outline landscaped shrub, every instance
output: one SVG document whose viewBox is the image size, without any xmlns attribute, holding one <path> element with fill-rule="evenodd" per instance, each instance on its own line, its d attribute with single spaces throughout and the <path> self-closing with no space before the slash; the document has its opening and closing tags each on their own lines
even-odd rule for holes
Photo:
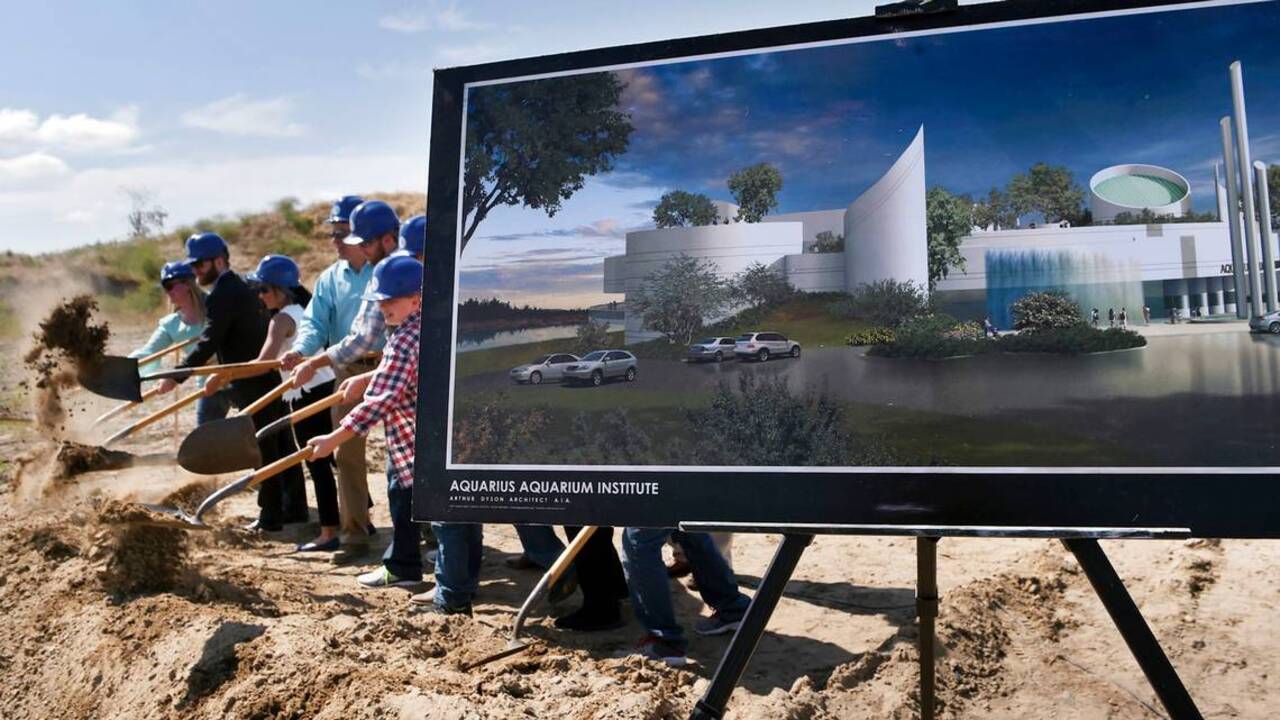
<svg viewBox="0 0 1280 720">
<path fill-rule="evenodd" d="M 857 346 L 876 345 L 895 342 L 895 334 L 893 330 L 888 328 L 871 328 L 855 332 L 846 337 L 846 344 L 852 346 Z"/>
<path fill-rule="evenodd" d="M 1084 318 L 1081 309 L 1067 294 L 1056 290 L 1030 293 L 1015 301 L 1011 307 L 1015 329 L 1065 328 L 1084 323 Z"/>
<path fill-rule="evenodd" d="M 967 323 L 960 323 L 950 316 L 943 314 L 933 314 L 909 321 L 897 328 L 893 343 L 872 346 L 868 354 L 892 357 L 939 358 L 976 354 L 993 350 L 996 346 L 981 337 L 981 328 L 975 336 Z"/>
<path fill-rule="evenodd" d="M 1147 343 L 1145 337 L 1133 331 L 1120 328 L 1097 329 L 1082 324 L 1066 328 L 1053 328 L 1033 330 L 1003 336 L 998 340 L 1001 350 L 1012 353 L 1025 352 L 1057 353 L 1070 354 L 1099 352 L 1144 347 Z"/>
<path fill-rule="evenodd" d="M 929 297 L 924 288 L 910 281 L 901 282 L 890 279 L 860 285 L 849 295 L 828 305 L 828 312 L 839 319 L 860 320 L 875 326 L 895 328 L 908 321 L 928 314 L 930 307 Z"/>
</svg>

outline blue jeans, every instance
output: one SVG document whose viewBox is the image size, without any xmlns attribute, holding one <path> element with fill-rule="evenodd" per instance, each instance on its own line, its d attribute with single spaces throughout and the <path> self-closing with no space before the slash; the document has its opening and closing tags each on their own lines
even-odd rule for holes
<svg viewBox="0 0 1280 720">
<path fill-rule="evenodd" d="M 565 550 L 565 546 L 556 534 L 551 526 L 525 525 L 514 525 L 524 553 L 530 560 L 544 569 L 549 569 L 554 562 Z"/>
<path fill-rule="evenodd" d="M 423 566 L 419 542 L 420 538 L 418 529 L 412 520 L 412 488 L 403 488 L 391 476 L 390 468 L 388 465 L 388 503 L 393 526 L 391 542 L 386 549 L 383 556 L 384 567 L 398 578 L 409 580 L 422 580 Z"/>
<path fill-rule="evenodd" d="M 196 425 L 202 425 L 215 420 L 224 419 L 228 414 L 232 405 L 232 399 L 230 393 L 226 390 L 221 390 L 210 397 L 202 397 L 196 401 Z"/>
<path fill-rule="evenodd" d="M 481 564 L 483 536 L 481 525 L 469 523 L 448 523 L 432 522 L 432 528 L 438 542 L 435 572 L 436 588 L 434 599 L 435 604 L 451 607 L 467 606 L 471 603 L 477 591 Z"/>
<path fill-rule="evenodd" d="M 625 528 L 622 539 L 622 562 L 637 619 L 648 632 L 669 641 L 683 642 L 683 628 L 676 622 L 667 572 L 662 557 L 662 547 L 669 537 L 682 547 L 689 563 L 701 597 L 712 609 L 730 621 L 741 619 L 751 600 L 739 591 L 736 578 L 707 533 L 685 533 L 671 529 Z"/>
</svg>

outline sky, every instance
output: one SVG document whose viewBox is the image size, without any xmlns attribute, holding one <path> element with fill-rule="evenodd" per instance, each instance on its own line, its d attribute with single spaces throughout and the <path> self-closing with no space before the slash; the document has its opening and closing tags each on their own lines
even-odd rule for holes
<svg viewBox="0 0 1280 720">
<path fill-rule="evenodd" d="M 111 3 L 52 0 L 7 5 L 5 40 L 0 47 L 0 215 L 0 250 L 39 253 L 124 237 L 129 203 L 125 190 L 143 191 L 170 213 L 169 228 L 211 215 L 258 211 L 289 195 L 305 202 L 370 191 L 425 191 L 432 69 L 608 46 L 871 14 L 874 0 L 792 0 L 786 3 L 744 3 L 733 0 L 652 0 L 642 3 L 565 0 L 525 3 L 496 0 L 339 3 L 310 0 L 233 0 L 178 2 L 123 0 Z"/>
<path fill-rule="evenodd" d="M 880 177 L 923 124 L 927 184 L 980 197 L 1038 161 L 1067 166 L 1083 188 L 1096 171 L 1118 163 L 1148 163 L 1171 168 L 1189 179 L 1195 210 L 1213 210 L 1212 166 L 1222 158 L 1218 119 L 1231 111 L 1227 65 L 1238 59 L 1243 65 L 1253 159 L 1280 162 L 1280 57 L 1273 44 L 1280 28 L 1280 4 L 1272 2 L 923 36 L 631 68 L 617 73 L 627 85 L 622 102 L 636 130 L 613 172 L 594 176 L 553 219 L 539 211 L 509 206 L 494 211 L 482 224 L 463 256 L 461 283 L 464 297 L 496 297 L 546 306 L 579 306 L 621 298 L 601 293 L 602 258 L 623 252 L 626 231 L 651 226 L 651 209 L 664 191 L 679 189 L 704 193 L 716 200 L 731 200 L 725 181 L 733 171 L 760 161 L 776 165 L 785 177 L 776 213 L 844 208 Z"/>
</svg>

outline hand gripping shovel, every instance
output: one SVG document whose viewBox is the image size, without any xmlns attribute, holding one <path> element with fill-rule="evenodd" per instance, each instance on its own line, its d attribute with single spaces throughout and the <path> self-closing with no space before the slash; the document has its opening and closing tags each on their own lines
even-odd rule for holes
<svg viewBox="0 0 1280 720">
<path fill-rule="evenodd" d="M 257 467 L 262 461 L 258 440 L 288 427 L 293 423 L 329 408 L 341 401 L 341 393 L 335 393 L 296 412 L 283 417 L 256 431 L 251 417 L 292 388 L 292 380 L 287 380 L 279 386 L 233 416 L 198 426 L 182 441 L 177 456 L 178 464 L 188 471 L 199 474 L 216 474 Z"/>
<path fill-rule="evenodd" d="M 141 394 L 139 399 L 135 401 L 127 401 L 107 411 L 94 420 L 92 424 L 96 426 L 129 410 L 150 399 L 158 394 L 158 388 L 153 388 Z M 198 340 L 200 336 L 196 336 L 153 353 L 136 359 L 140 367 L 161 358 L 168 353 L 175 352 L 189 345 Z"/>
<path fill-rule="evenodd" d="M 164 379 L 184 380 L 193 375 L 220 373 L 229 378 L 249 377 L 276 369 L 281 365 L 279 360 L 260 361 L 219 365 L 210 365 L 197 368 L 182 368 L 162 371 L 144 376 L 139 375 L 140 359 L 115 356 L 105 356 L 92 362 L 83 364 L 78 369 L 77 380 L 86 389 L 95 394 L 114 399 L 141 403 L 142 397 L 141 384 L 146 381 Z M 248 374 L 232 374 L 242 372 Z"/>
<path fill-rule="evenodd" d="M 201 502 L 194 514 L 188 514 L 179 508 L 145 503 L 139 504 L 152 513 L 165 517 L 160 520 L 145 521 L 145 524 L 188 529 L 212 529 L 201 520 L 202 516 L 224 499 L 241 491 L 254 488 L 266 480 L 292 467 L 310 459 L 314 451 L 312 447 L 308 446 L 259 469 L 248 473 L 235 481 L 213 492 Z"/>
<path fill-rule="evenodd" d="M 518 638 L 527 615 L 537 601 L 557 582 L 597 529 L 597 526 L 584 526 L 539 581 L 522 605 L 516 617 L 510 638 L 505 649 L 464 666 L 464 672 L 516 654 L 533 645 L 537 641 L 523 641 Z"/>
</svg>

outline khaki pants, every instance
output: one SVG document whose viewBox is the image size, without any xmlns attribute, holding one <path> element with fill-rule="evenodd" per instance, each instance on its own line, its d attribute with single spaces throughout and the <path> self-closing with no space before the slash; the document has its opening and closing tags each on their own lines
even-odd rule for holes
<svg viewBox="0 0 1280 720">
<path fill-rule="evenodd" d="M 344 537 L 344 543 L 350 539 L 367 541 L 366 529 L 370 522 L 369 509 L 370 496 L 367 481 L 366 439 L 362 436 L 356 436 L 339 446 L 334 453 L 338 474 L 337 478 L 340 524 L 339 531 Z M 365 363 L 356 363 L 346 367 L 334 368 L 337 385 L 350 376 L 366 372 L 375 366 Z M 339 404 L 331 410 L 334 426 L 354 408 L 356 404 Z"/>
</svg>

